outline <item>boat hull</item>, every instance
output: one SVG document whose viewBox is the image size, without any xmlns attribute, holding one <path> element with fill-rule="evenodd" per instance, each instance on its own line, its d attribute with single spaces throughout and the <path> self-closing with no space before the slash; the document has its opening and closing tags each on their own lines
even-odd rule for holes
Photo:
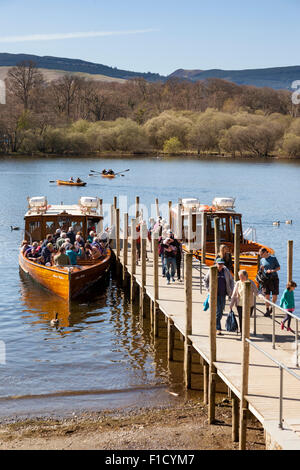
<svg viewBox="0 0 300 470">
<path fill-rule="evenodd" d="M 112 178 L 110 179 L 115 178 L 115 175 L 102 175 L 104 174 L 100 175 L 103 177 L 101 178 Z"/>
<path fill-rule="evenodd" d="M 111 254 L 110 249 L 108 255 L 104 258 L 100 260 L 83 262 L 76 266 L 65 267 L 53 266 L 44 266 L 28 260 L 21 252 L 19 256 L 19 265 L 21 270 L 27 275 L 44 287 L 62 298 L 69 301 L 77 297 L 87 289 L 102 278 L 108 270 L 110 266 Z"/>
<path fill-rule="evenodd" d="M 274 252 L 274 250 L 264 245 L 255 242 L 251 242 L 245 243 L 240 244 L 240 253 L 239 266 L 240 270 L 246 270 L 248 273 L 249 279 L 255 281 L 256 275 L 257 275 L 259 259 L 258 258 L 258 253 L 261 248 L 266 248 L 272 255 Z M 206 248 L 205 265 L 211 266 L 215 264 L 216 255 L 213 242 L 207 242 Z M 201 250 L 198 250 L 193 253 L 197 259 L 201 259 Z M 234 249 L 233 243 L 225 243 L 229 248 L 232 253 Z M 232 255 L 233 267 L 234 265 L 234 256 Z"/>
<path fill-rule="evenodd" d="M 87 183 L 86 182 L 82 182 L 78 183 L 74 182 L 73 183 L 68 181 L 56 180 L 57 185 L 61 185 L 76 186 L 86 186 Z"/>
</svg>

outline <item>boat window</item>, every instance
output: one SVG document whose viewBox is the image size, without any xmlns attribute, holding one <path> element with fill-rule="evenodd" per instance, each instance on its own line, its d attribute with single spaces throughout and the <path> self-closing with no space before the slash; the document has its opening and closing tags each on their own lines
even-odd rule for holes
<svg viewBox="0 0 300 470">
<path fill-rule="evenodd" d="M 227 241 L 227 232 L 226 217 L 222 217 L 221 219 L 220 217 L 220 237 L 221 241 Z"/>
<path fill-rule="evenodd" d="M 48 234 L 54 234 L 56 230 L 56 225 L 55 221 L 48 220 L 49 221 L 46 221 L 45 225 L 47 235 Z"/>
<path fill-rule="evenodd" d="M 68 232 L 69 228 L 71 225 L 71 219 L 69 218 L 60 218 L 59 220 L 58 218 L 58 222 L 59 228 L 60 228 L 62 232 Z"/>
<path fill-rule="evenodd" d="M 75 221 L 73 220 L 71 224 L 75 232 L 76 233 L 80 231 L 82 232 L 83 231 L 83 227 L 81 222 L 79 221 Z"/>
<path fill-rule="evenodd" d="M 41 225 L 39 221 L 31 221 L 33 222 L 29 222 L 29 232 L 33 241 L 40 240 L 41 238 Z"/>
<path fill-rule="evenodd" d="M 88 218 L 87 221 L 87 233 L 90 233 L 88 232 L 93 231 L 98 232 L 97 227 L 98 227 L 99 219 L 92 218 Z"/>
</svg>

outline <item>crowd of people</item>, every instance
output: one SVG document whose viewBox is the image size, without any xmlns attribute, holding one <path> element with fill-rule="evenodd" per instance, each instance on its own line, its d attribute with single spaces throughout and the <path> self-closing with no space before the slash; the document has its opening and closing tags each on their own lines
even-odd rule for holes
<svg viewBox="0 0 300 470">
<path fill-rule="evenodd" d="M 90 231 L 85 241 L 82 231 L 75 232 L 74 227 L 70 226 L 68 232 L 57 229 L 54 235 L 49 233 L 45 239 L 39 242 L 35 241 L 30 245 L 26 239 L 22 243 L 21 251 L 27 259 L 46 266 L 62 266 L 77 265 L 79 260 L 95 260 L 105 256 L 107 252 L 109 238 L 106 232 L 97 235 L 95 231 Z"/>
<path fill-rule="evenodd" d="M 242 333 L 242 320 L 244 287 L 244 283 L 250 279 L 246 270 L 239 270 L 239 280 L 235 283 L 233 277 L 233 266 L 231 254 L 227 245 L 221 245 L 215 261 L 218 271 L 217 302 L 216 323 L 217 335 L 222 335 L 221 320 L 224 312 L 227 295 L 230 300 L 229 310 L 236 308 L 239 320 L 239 325 L 240 333 Z M 280 265 L 276 257 L 268 252 L 267 248 L 262 248 L 259 252 L 260 262 L 257 279 L 260 288 L 251 280 L 251 293 L 250 314 L 252 317 L 255 301 L 255 296 L 262 295 L 265 301 L 266 310 L 264 314 L 265 317 L 272 317 L 273 307 L 269 302 L 276 304 L 279 293 L 279 281 L 278 272 L 280 269 Z M 286 286 L 280 301 L 280 307 L 286 310 L 286 315 L 281 324 L 282 331 L 287 323 L 287 330 L 291 332 L 291 314 L 295 309 L 294 291 L 297 285 L 294 281 L 290 281 Z M 210 270 L 205 277 L 204 282 L 207 290 L 209 290 L 210 280 Z"/>
</svg>

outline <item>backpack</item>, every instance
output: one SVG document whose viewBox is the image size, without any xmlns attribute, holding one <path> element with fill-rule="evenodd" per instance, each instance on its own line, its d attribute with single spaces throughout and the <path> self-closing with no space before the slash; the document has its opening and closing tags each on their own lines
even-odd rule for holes
<svg viewBox="0 0 300 470">
<path fill-rule="evenodd" d="M 238 325 L 233 311 L 230 311 L 230 312 L 227 317 L 226 324 L 226 330 L 229 332 L 234 332 L 238 331 Z"/>
</svg>

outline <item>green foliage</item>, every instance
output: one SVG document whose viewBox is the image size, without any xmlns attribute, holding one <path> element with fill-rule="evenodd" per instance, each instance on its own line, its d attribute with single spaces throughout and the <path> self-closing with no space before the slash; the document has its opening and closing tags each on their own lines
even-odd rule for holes
<svg viewBox="0 0 300 470">
<path fill-rule="evenodd" d="M 174 154 L 179 153 L 182 149 L 182 145 L 178 137 L 172 137 L 170 138 L 164 142 L 163 150 L 165 153 Z"/>
</svg>

